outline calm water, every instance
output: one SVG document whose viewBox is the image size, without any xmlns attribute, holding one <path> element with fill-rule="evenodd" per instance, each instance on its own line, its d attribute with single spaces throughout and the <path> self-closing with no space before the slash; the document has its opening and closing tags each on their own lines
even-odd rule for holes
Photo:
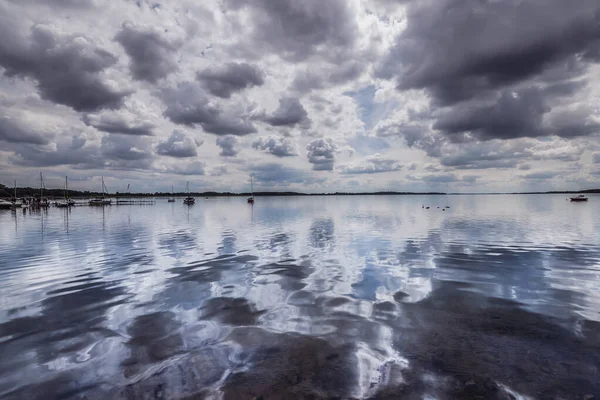
<svg viewBox="0 0 600 400">
<path fill-rule="evenodd" d="M 153 206 L 80 207 L 35 213 L 0 211 L 0 397 L 17 399 L 84 398 L 92 399 L 125 398 L 397 398 L 420 399 L 481 398 L 490 399 L 528 398 L 600 399 L 600 197 L 592 197 L 587 205 L 568 203 L 563 195 L 522 196 L 350 197 L 259 198 L 253 207 L 242 198 L 200 200 L 192 207 L 160 200 Z"/>
</svg>

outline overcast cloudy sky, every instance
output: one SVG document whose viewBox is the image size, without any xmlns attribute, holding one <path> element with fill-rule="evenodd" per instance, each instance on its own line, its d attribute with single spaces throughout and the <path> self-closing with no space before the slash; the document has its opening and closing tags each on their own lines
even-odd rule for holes
<svg viewBox="0 0 600 400">
<path fill-rule="evenodd" d="M 473 192 L 513 190 L 578 189 L 600 187 L 600 3 L 596 0 L 201 0 L 160 1 L 130 0 L 2 0 L 0 10 L 0 182 L 9 185 L 16 178 L 21 185 L 36 185 L 40 170 L 45 174 L 47 187 L 59 187 L 65 174 L 76 189 L 98 189 L 102 174 L 110 191 L 124 190 L 129 183 L 134 191 L 183 189 L 187 180 L 194 190 L 247 190 L 250 174 L 259 190 L 333 191 L 430 190 Z"/>
</svg>

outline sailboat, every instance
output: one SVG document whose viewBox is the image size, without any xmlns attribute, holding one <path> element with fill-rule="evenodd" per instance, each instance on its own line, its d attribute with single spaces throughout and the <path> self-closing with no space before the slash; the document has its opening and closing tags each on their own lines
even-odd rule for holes
<svg viewBox="0 0 600 400">
<path fill-rule="evenodd" d="M 247 201 L 250 204 L 254 204 L 255 199 L 254 201 L 253 190 L 253 184 L 252 175 L 251 178 L 251 194 Z"/>
<path fill-rule="evenodd" d="M 100 206 L 111 205 L 111 201 L 110 199 L 106 199 L 105 195 L 107 191 L 106 187 L 104 183 L 103 177 L 101 178 L 102 184 L 102 197 L 97 197 L 90 200 L 89 203 L 90 206 Z"/>
<path fill-rule="evenodd" d="M 14 184 L 14 197 L 12 201 L 12 204 L 13 208 L 21 208 L 23 204 L 17 203 L 17 184 L 15 179 Z"/>
<path fill-rule="evenodd" d="M 42 172 L 40 172 L 40 198 L 38 199 L 34 199 L 34 201 L 32 205 L 32 207 L 37 208 L 45 208 L 49 206 L 48 198 L 44 198 L 43 192 L 44 190 L 44 182 Z"/>
<path fill-rule="evenodd" d="M 187 205 L 191 205 L 195 204 L 195 198 L 189 195 L 189 182 L 187 182 L 186 185 L 186 190 L 187 196 L 184 198 L 183 203 Z"/>
<path fill-rule="evenodd" d="M 68 197 L 68 177 L 65 177 L 65 183 L 64 200 L 61 202 L 57 202 L 56 205 L 57 207 L 64 208 L 68 207 L 73 206 L 77 203 Z"/>
<path fill-rule="evenodd" d="M 169 204 L 170 203 L 174 203 L 175 201 L 173 187 L 172 185 L 171 196 L 172 197 L 168 199 Z"/>
</svg>

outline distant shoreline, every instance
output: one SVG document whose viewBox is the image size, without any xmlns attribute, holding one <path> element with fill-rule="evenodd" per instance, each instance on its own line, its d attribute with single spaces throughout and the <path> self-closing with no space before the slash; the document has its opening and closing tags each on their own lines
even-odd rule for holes
<svg viewBox="0 0 600 400">
<path fill-rule="evenodd" d="M 377 196 L 382 195 L 403 196 L 432 195 L 513 195 L 536 194 L 587 194 L 600 193 L 600 189 L 590 189 L 578 191 L 558 191 L 536 192 L 508 192 L 504 193 L 500 192 L 486 193 L 455 193 L 433 192 L 409 192 L 387 191 L 365 192 L 342 192 L 320 193 L 304 193 L 287 191 L 285 192 L 254 192 L 253 195 L 257 197 L 279 196 L 283 197 L 290 196 Z M 149 193 L 123 193 L 118 192 L 106 194 L 111 197 L 180 197 L 188 195 L 184 192 L 172 193 L 159 192 Z M 250 196 L 249 192 L 238 193 L 228 192 L 219 192 L 210 191 L 206 192 L 193 192 L 189 194 L 198 197 L 237 197 Z M 40 189 L 27 187 L 17 188 L 17 194 L 18 198 L 25 197 L 39 196 Z M 70 190 L 69 197 L 76 198 L 88 198 L 102 195 L 102 193 L 97 192 Z M 44 196 L 52 198 L 60 198 L 64 197 L 64 193 L 63 189 L 44 189 Z M 14 190 L 13 188 L 0 185 L 0 198 L 11 198 Z"/>
</svg>

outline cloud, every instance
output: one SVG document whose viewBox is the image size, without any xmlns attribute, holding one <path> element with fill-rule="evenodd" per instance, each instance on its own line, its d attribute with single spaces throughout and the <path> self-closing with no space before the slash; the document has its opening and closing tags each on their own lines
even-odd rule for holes
<svg viewBox="0 0 600 400">
<path fill-rule="evenodd" d="M 587 85 L 586 74 L 592 64 L 600 62 L 600 30 L 597 24 L 600 6 L 595 0 L 583 0 L 570 5 L 560 0 L 534 1 L 425 0 L 409 2 L 407 8 L 407 27 L 396 38 L 391 50 L 375 68 L 379 77 L 395 80 L 399 90 L 424 89 L 431 100 L 433 128 L 452 141 L 457 142 L 549 136 L 572 137 L 593 135 L 600 132 L 600 124 L 589 116 L 594 114 L 592 107 L 586 107 L 577 96 Z M 423 125 L 406 120 L 399 128 L 404 136 L 423 134 Z M 381 136 L 391 136 L 395 130 L 383 129 L 377 132 Z"/>
<path fill-rule="evenodd" d="M 219 67 L 212 67 L 197 73 L 197 79 L 209 92 L 215 96 L 223 98 L 229 98 L 234 93 L 255 86 L 260 86 L 264 84 L 264 73 L 258 67 L 245 63 L 239 63 L 231 62 Z"/>
<path fill-rule="evenodd" d="M 443 170 L 443 168 L 441 165 L 430 163 L 428 163 L 424 165 L 423 169 L 430 172 L 439 172 Z"/>
<path fill-rule="evenodd" d="M 151 144 L 148 138 L 140 136 L 127 136 L 110 134 L 103 137 L 101 141 L 101 148 L 102 156 L 107 160 L 105 164 L 107 167 L 119 169 L 151 169 L 153 157 Z"/>
<path fill-rule="evenodd" d="M 86 139 L 79 136 L 73 136 L 71 137 L 64 137 L 56 143 L 56 147 L 32 145 L 21 143 L 11 149 L 14 154 L 11 158 L 12 163 L 15 165 L 31 167 L 48 167 L 69 165 L 79 169 L 103 168 L 105 161 L 100 148 L 94 145 L 86 146 Z"/>
<path fill-rule="evenodd" d="M 250 115 L 245 115 L 234 107 L 228 107 L 226 111 L 218 104 L 211 101 L 202 87 L 194 82 L 186 82 L 178 84 L 176 88 L 163 88 L 158 94 L 166 107 L 163 115 L 175 123 L 190 126 L 200 125 L 205 132 L 220 135 L 245 135 L 256 132 L 256 130 L 251 121 Z"/>
<path fill-rule="evenodd" d="M 33 128 L 25 125 L 8 116 L 0 117 L 0 141 L 4 141 L 14 143 L 27 143 L 41 145 L 48 144 L 49 140 L 48 135 Z"/>
<path fill-rule="evenodd" d="M 497 2 L 481 2 L 477 0 L 426 0 L 410 3 L 407 15 L 407 29 L 399 34 L 390 53 L 379 67 L 379 75 L 385 77 L 396 77 L 400 89 L 427 88 L 439 103 L 449 104 L 475 97 L 481 93 L 533 77 L 561 64 L 571 62 L 576 66 L 578 61 L 592 61 L 598 58 L 598 34 L 597 17 L 600 6 L 595 0 L 580 0 L 575 5 L 561 0 L 531 1 L 508 0 Z M 571 68 L 566 75 L 577 74 L 580 70 Z"/>
<path fill-rule="evenodd" d="M 182 41 L 176 40 L 171 41 L 166 38 L 157 30 L 153 28 L 136 26 L 128 22 L 124 22 L 114 39 L 123 46 L 130 59 L 130 70 L 134 79 L 138 80 L 142 80 L 154 83 L 160 79 L 164 78 L 178 69 L 176 57 L 178 49 L 182 46 Z"/>
<path fill-rule="evenodd" d="M 339 167 L 342 174 L 371 174 L 398 171 L 402 169 L 402 165 L 396 160 L 387 157 L 381 154 L 377 153 L 367 157 L 365 159 L 358 163 L 343 166 Z"/>
<path fill-rule="evenodd" d="M 124 98 L 132 92 L 115 88 L 105 79 L 104 73 L 108 68 L 116 64 L 117 58 L 106 50 L 96 46 L 90 38 L 81 34 L 65 35 L 56 33 L 46 26 L 36 25 L 32 27 L 28 36 L 24 36 L 8 15 L 0 18 L 0 35 L 3 39 L 0 43 L 0 64 L 4 69 L 4 75 L 11 77 L 16 76 L 35 80 L 40 94 L 44 99 L 70 107 L 77 111 L 92 111 L 104 108 L 120 108 Z"/>
<path fill-rule="evenodd" d="M 251 30 L 247 39 L 240 42 L 235 49 L 238 53 L 262 54 L 266 52 L 274 54 L 288 61 L 301 61 L 318 54 L 329 59 L 342 59 L 342 55 L 353 46 L 357 36 L 357 26 L 355 17 L 348 2 L 344 0 L 330 0 L 326 2 L 318 0 L 305 0 L 301 2 L 293 0 L 281 0 L 276 2 L 269 0 L 227 0 L 223 3 L 228 10 L 247 10 L 251 16 L 247 19 Z"/>
<path fill-rule="evenodd" d="M 283 164 L 273 163 L 263 163 L 259 164 L 253 165 L 250 168 L 251 174 L 255 181 L 257 183 L 262 186 L 288 186 L 291 184 L 308 184 L 323 183 L 324 179 L 315 177 L 310 173 L 306 171 L 285 166 Z"/>
<path fill-rule="evenodd" d="M 593 163 L 598 164 L 600 164 L 600 152 L 594 152 L 592 155 L 592 157 Z"/>
<path fill-rule="evenodd" d="M 104 112 L 97 114 L 87 114 L 82 117 L 82 120 L 86 125 L 91 126 L 101 131 L 109 133 L 117 133 L 129 135 L 152 136 L 155 125 L 151 122 L 142 120 L 130 114 L 121 112 Z"/>
<path fill-rule="evenodd" d="M 202 176 L 206 175 L 206 162 L 195 161 L 194 162 L 184 163 L 179 163 L 175 165 L 169 167 L 163 170 L 163 172 L 175 174 L 179 175 L 192 176 Z"/>
<path fill-rule="evenodd" d="M 475 183 L 480 177 L 481 176 L 473 175 L 465 175 L 460 179 L 464 182 L 471 183 Z"/>
<path fill-rule="evenodd" d="M 318 72 L 308 68 L 300 71 L 296 75 L 291 86 L 292 90 L 301 93 L 307 93 L 313 90 L 329 88 L 344 84 L 360 77 L 367 67 L 367 63 L 351 59 L 340 65 L 338 64 L 332 66 L 326 70 L 320 69 Z"/>
<path fill-rule="evenodd" d="M 306 110 L 300 102 L 298 98 L 290 97 L 279 99 L 279 106 L 272 115 L 266 117 L 264 120 L 273 126 L 287 126 L 292 127 L 298 125 L 305 129 L 310 128 L 311 121 L 308 117 L 308 114 Z"/>
<path fill-rule="evenodd" d="M 252 143 L 252 147 L 255 149 L 261 150 L 267 153 L 274 155 L 278 157 L 283 157 L 296 156 L 298 155 L 296 147 L 294 143 L 290 138 L 271 136 L 267 137 L 259 137 Z"/>
<path fill-rule="evenodd" d="M 556 171 L 541 171 L 539 172 L 535 172 L 519 176 L 521 177 L 521 178 L 529 180 L 546 180 L 551 179 L 557 176 L 558 175 L 562 174 L 562 172 Z"/>
<path fill-rule="evenodd" d="M 532 89 L 519 92 L 503 91 L 495 102 L 488 106 L 477 106 L 467 105 L 455 107 L 441 114 L 433 128 L 444 132 L 452 141 L 459 142 L 464 141 L 466 132 L 471 136 L 480 140 L 503 139 L 508 139 L 520 137 L 532 137 L 544 135 L 542 128 L 543 115 L 550 110 L 537 90 Z"/>
<path fill-rule="evenodd" d="M 234 157 L 238 154 L 240 150 L 239 150 L 238 146 L 240 142 L 239 138 L 233 135 L 226 135 L 217 138 L 216 143 L 221 149 L 219 155 L 223 157 Z"/>
<path fill-rule="evenodd" d="M 518 166 L 518 169 L 521 170 L 525 171 L 527 170 L 531 170 L 532 167 L 531 164 L 527 163 L 523 163 Z"/>
<path fill-rule="evenodd" d="M 447 183 L 454 182 L 459 180 L 458 176 L 454 173 L 445 173 L 443 174 L 428 174 L 416 176 L 410 175 L 406 177 L 411 180 L 423 181 L 429 183 Z"/>
<path fill-rule="evenodd" d="M 203 143 L 202 141 L 196 142 L 184 131 L 178 130 L 174 130 L 167 140 L 160 142 L 156 147 L 157 154 L 180 158 L 194 157 L 197 156 L 197 148 Z"/>
<path fill-rule="evenodd" d="M 308 161 L 313 165 L 312 168 L 315 171 L 332 171 L 335 160 L 335 154 L 337 150 L 337 145 L 329 138 L 321 138 L 310 141 L 306 148 Z"/>
</svg>

